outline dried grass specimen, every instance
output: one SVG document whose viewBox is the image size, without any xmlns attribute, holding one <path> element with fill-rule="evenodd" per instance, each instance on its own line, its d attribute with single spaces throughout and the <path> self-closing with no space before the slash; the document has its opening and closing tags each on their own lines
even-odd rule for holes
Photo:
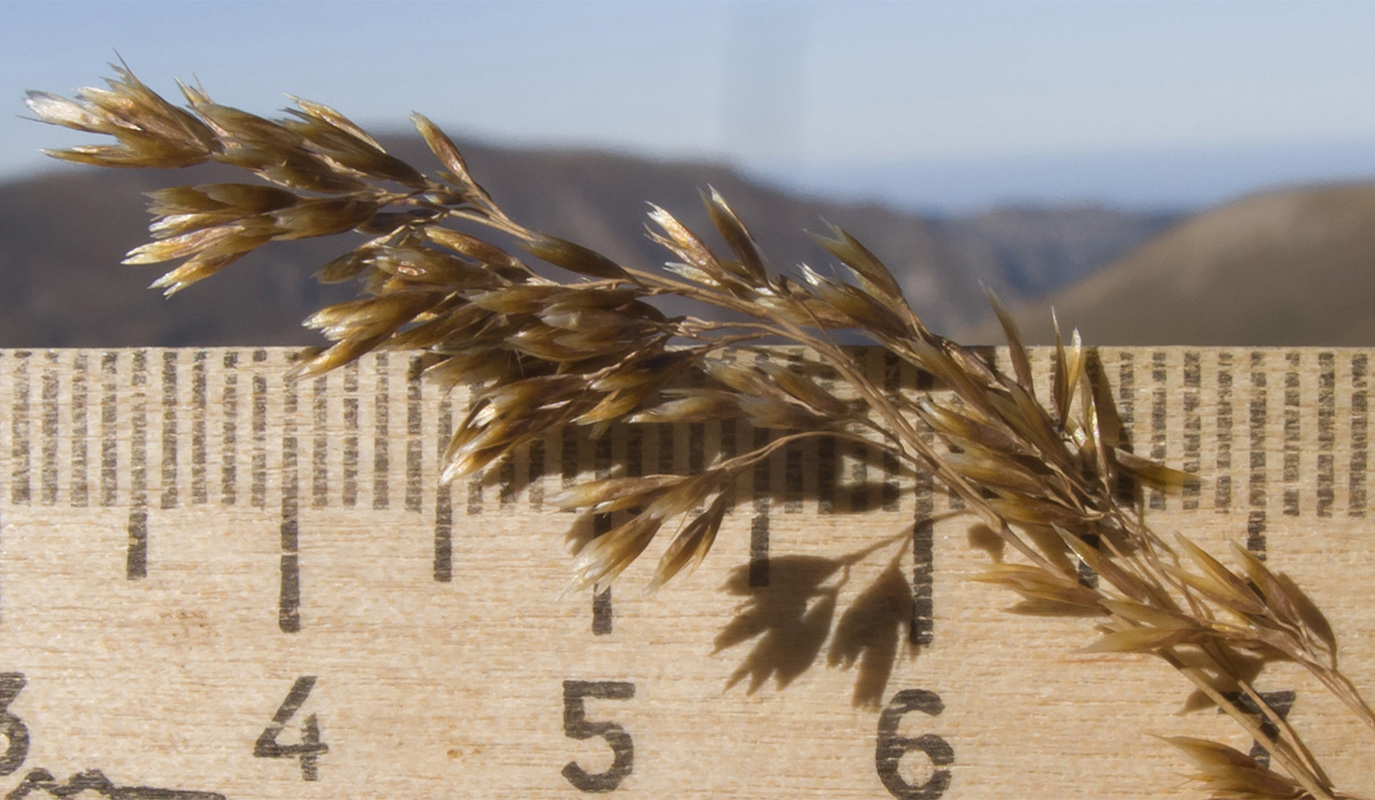
<svg viewBox="0 0 1375 800">
<path fill-rule="evenodd" d="M 1375 732 L 1375 715 L 1338 668 L 1334 635 L 1300 592 L 1241 547 L 1230 568 L 1185 538 L 1167 541 L 1142 524 L 1140 509 L 1118 490 L 1124 479 L 1175 487 L 1190 477 L 1129 453 L 1105 386 L 1090 379 L 1078 335 L 1056 346 L 1051 394 L 1040 399 L 1017 330 L 994 297 L 1012 352 L 1012 375 L 996 370 L 974 352 L 929 330 L 903 299 L 900 285 L 874 255 L 840 229 L 813 238 L 841 267 L 830 276 L 803 265 L 798 279 L 772 271 L 744 225 L 715 191 L 702 198 L 727 251 L 719 253 L 663 209 L 652 207 L 650 235 L 673 255 L 662 273 L 629 269 L 574 243 L 532 231 L 506 215 L 470 174 L 454 144 L 422 115 L 412 119 L 444 169 L 428 176 L 387 154 L 378 143 L 334 109 L 300 99 L 283 120 L 269 120 L 215 103 L 202 89 L 182 86 L 189 112 L 157 96 L 123 67 L 105 89 L 81 89 L 77 101 L 32 91 L 27 104 L 42 121 L 114 137 L 117 143 L 50 152 L 60 159 L 114 167 L 179 167 L 211 161 L 242 167 L 262 182 L 183 187 L 152 193 L 152 242 L 129 253 L 128 263 L 181 262 L 153 285 L 176 292 L 272 241 L 362 231 L 372 238 L 317 271 L 320 281 L 361 281 L 360 298 L 319 311 L 307 321 L 335 344 L 303 356 L 297 375 L 319 375 L 376 348 L 423 348 L 433 354 L 430 380 L 475 385 L 474 404 L 449 445 L 444 480 L 475 473 L 557 427 L 581 425 L 598 434 L 614 424 L 741 418 L 781 433 L 757 449 L 709 464 L 694 475 L 614 476 L 577 486 L 556 499 L 559 506 L 591 513 L 628 512 L 626 522 L 587 543 L 574 562 L 574 587 L 613 580 L 662 533 L 672 538 L 651 581 L 655 588 L 704 559 L 718 535 L 736 477 L 791 442 L 829 436 L 878 446 L 911 470 L 927 471 L 958 495 L 1022 560 L 991 567 L 980 579 L 1019 593 L 1023 613 L 1084 616 L 1100 634 L 1090 651 L 1153 653 L 1205 694 L 1264 747 L 1281 774 L 1223 745 L 1191 739 L 1171 740 L 1194 765 L 1204 792 L 1218 798 L 1343 798 L 1286 722 L 1266 706 L 1240 666 L 1243 657 L 1293 660 L 1306 668 Z M 912 401 L 873 384 L 832 337 L 839 330 L 857 332 L 933 378 L 949 394 Z M 666 316 L 647 301 L 671 294 L 734 314 L 731 321 Z M 807 355 L 788 365 L 737 357 L 769 340 L 802 345 Z M 568 273 L 557 281 L 486 238 L 493 235 Z M 1269 734 L 1233 700 L 1239 692 L 1269 714 Z M 813 377 L 829 369 L 848 391 L 833 394 Z M 1101 577 L 1096 588 L 1080 582 L 1075 558 Z M 924 433 L 922 425 L 956 452 L 944 455 Z"/>
</svg>

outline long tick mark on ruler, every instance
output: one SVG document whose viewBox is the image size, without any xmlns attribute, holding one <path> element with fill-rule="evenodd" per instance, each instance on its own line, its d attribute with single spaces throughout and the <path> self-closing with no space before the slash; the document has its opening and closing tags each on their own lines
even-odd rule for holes
<svg viewBox="0 0 1375 800">
<path fill-rule="evenodd" d="M 446 583 L 452 581 L 452 531 L 453 521 L 451 484 L 438 485 L 436 490 L 432 573 L 434 581 Z M 437 425 L 437 458 L 442 459 L 453 431 L 453 401 L 447 394 L 440 403 Z"/>
<path fill-rule="evenodd" d="M 207 366 L 208 354 L 203 350 L 197 350 L 193 357 L 191 387 L 191 488 L 193 504 L 200 506 L 208 503 L 207 467 L 208 458 L 206 421 L 208 401 Z"/>
<path fill-rule="evenodd" d="M 1336 377 L 1334 355 L 1330 352 L 1323 352 L 1318 355 L 1319 367 L 1317 489 L 1316 512 L 1319 517 L 1331 517 L 1335 498 L 1335 459 L 1334 455 L 1335 437 L 1335 391 Z"/>
<path fill-rule="evenodd" d="M 1199 352 L 1190 350 L 1184 353 L 1182 402 L 1184 419 L 1183 424 L 1183 459 L 1180 465 L 1183 471 L 1192 475 L 1198 475 L 1201 468 L 1202 424 L 1200 409 L 1201 371 L 1201 360 Z M 1200 503 L 1200 486 L 1197 482 L 1187 484 L 1182 490 L 1182 505 L 1185 510 L 1198 510 Z"/>
<path fill-rule="evenodd" d="M 1166 353 L 1159 351 L 1152 353 L 1151 383 L 1152 387 L 1150 419 L 1151 431 L 1150 458 L 1163 463 L 1167 456 L 1166 450 L 1167 434 L 1167 415 L 1169 400 L 1167 383 L 1169 374 Z M 1152 510 L 1163 510 L 1166 504 L 1164 491 L 1158 487 L 1150 489 L 1149 506 Z"/>
<path fill-rule="evenodd" d="M 1349 481 L 1348 514 L 1353 517 L 1364 516 L 1366 508 L 1366 487 L 1368 456 L 1368 387 L 1367 380 L 1368 359 L 1366 353 L 1352 355 L 1351 366 L 1351 399 Z"/>
<path fill-rule="evenodd" d="M 10 376 L 12 389 L 11 424 L 11 502 L 15 504 L 28 504 L 30 497 L 30 478 L 31 460 L 29 434 L 29 410 L 30 398 L 29 365 L 32 354 L 24 350 L 13 354 L 14 366 Z"/>
<path fill-rule="evenodd" d="M 1287 516 L 1299 516 L 1299 494 L 1301 421 L 1299 369 L 1301 365 L 1301 355 L 1297 352 L 1286 353 L 1286 371 L 1284 377 L 1283 458 L 1283 514 Z"/>
<path fill-rule="evenodd" d="M 83 352 L 77 354 L 73 360 L 71 383 L 71 406 L 70 505 L 75 508 L 84 508 L 90 503 L 89 466 L 89 422 L 88 417 L 89 379 L 89 356 Z"/>
<path fill-rule="evenodd" d="M 390 424 L 390 377 L 388 373 L 389 358 L 387 353 L 382 352 L 375 355 L 375 390 L 373 407 L 374 419 L 373 463 L 373 510 L 387 510 L 390 504 L 389 491 L 389 478 L 391 465 L 389 432 Z"/>
<path fill-rule="evenodd" d="M 1233 442 L 1233 355 L 1229 352 L 1220 352 L 1217 358 L 1215 436 L 1216 442 L 1214 507 L 1219 514 L 1229 510 L 1232 492 Z"/>
<path fill-rule="evenodd" d="M 223 375 L 223 386 L 221 392 L 221 405 L 223 417 L 221 432 L 221 504 L 230 507 L 236 503 L 238 478 L 237 466 L 238 452 L 238 399 L 239 395 L 237 369 L 239 354 L 231 351 L 225 354 L 222 361 Z"/>
<path fill-rule="evenodd" d="M 177 507 L 179 500 L 178 473 L 178 410 L 180 401 L 178 387 L 178 360 L 176 351 L 169 350 L 162 353 L 162 406 L 161 471 L 162 492 L 160 502 L 161 509 L 169 509 Z"/>
<path fill-rule="evenodd" d="M 127 526 L 126 579 L 139 580 L 148 575 L 147 453 L 147 401 L 148 379 L 147 351 L 137 350 L 131 356 L 131 367 L 130 466 L 130 509 Z"/>
<path fill-rule="evenodd" d="M 301 598 L 299 554 L 299 462 L 297 427 L 298 394 L 296 386 L 290 382 L 285 382 L 282 389 L 283 395 L 281 456 L 282 462 L 281 473 L 280 574 L 278 625 L 283 632 L 296 633 L 301 629 Z"/>
<path fill-rule="evenodd" d="M 1249 508 L 1246 547 L 1263 560 L 1267 553 L 1266 529 L 1267 521 L 1267 483 L 1269 476 L 1267 469 L 1266 432 L 1268 421 L 1268 392 L 1265 354 L 1254 350 L 1250 355 L 1250 394 L 1249 417 L 1250 464 L 1248 502 Z"/>
</svg>

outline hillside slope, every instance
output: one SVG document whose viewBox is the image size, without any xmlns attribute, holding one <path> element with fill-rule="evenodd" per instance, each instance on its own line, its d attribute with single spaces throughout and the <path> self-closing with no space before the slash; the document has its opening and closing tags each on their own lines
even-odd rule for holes
<svg viewBox="0 0 1375 800">
<path fill-rule="evenodd" d="M 1086 342 L 1108 345 L 1141 344 L 1355 346 L 1375 343 L 1375 185 L 1361 184 L 1294 189 L 1250 196 L 1181 223 L 1080 283 L 1037 302 L 1018 305 L 1014 315 L 1030 343 L 1052 342 L 1049 308 L 1053 305 L 1064 330 L 1078 326 Z M 987 323 L 965 335 L 972 341 L 993 342 L 1001 335 Z"/>
<path fill-rule="evenodd" d="M 820 228 L 823 218 L 845 227 L 891 264 L 917 309 L 941 330 L 971 324 L 985 313 L 980 281 L 1014 298 L 1050 291 L 1147 237 L 1168 222 L 1168 217 L 1090 209 L 997 212 L 970 218 L 928 219 L 875 206 L 847 205 L 794 197 L 747 179 L 724 167 L 691 163 L 665 163 L 603 153 L 504 149 L 469 143 L 462 145 L 473 173 L 512 215 L 535 228 L 583 243 L 623 262 L 647 268 L 660 264 L 666 254 L 644 237 L 646 200 L 662 205 L 699 230 L 709 229 L 697 192 L 710 184 L 720 190 L 751 227 L 775 266 L 784 269 L 806 260 L 823 269 L 828 261 L 801 231 Z M 246 179 L 243 175 L 214 166 L 176 172 L 72 170 L 0 187 L 0 347 L 261 344 L 317 343 L 314 333 L 299 329 L 299 322 L 319 305 L 352 297 L 354 285 L 320 287 L 310 279 L 313 268 L 343 253 L 362 238 L 346 236 L 271 245 L 167 301 L 144 288 L 168 265 L 128 267 L 119 264 L 124 253 L 145 241 L 147 218 L 141 193 L 160 186 Z M 436 169 L 433 157 L 416 137 L 387 139 L 392 152 L 423 169 Z"/>
</svg>

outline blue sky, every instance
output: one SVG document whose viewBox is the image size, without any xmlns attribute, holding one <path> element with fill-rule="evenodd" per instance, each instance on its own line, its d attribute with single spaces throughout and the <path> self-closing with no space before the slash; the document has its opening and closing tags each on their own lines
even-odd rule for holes
<svg viewBox="0 0 1375 800">
<path fill-rule="evenodd" d="M 1375 3 L 991 2 L 932 3 L 682 2 L 21 2 L 0 0 L 0 96 L 8 97 L 15 115 L 0 115 L 0 180 L 30 173 L 44 165 L 36 148 L 84 141 L 83 137 L 19 119 L 24 88 L 64 92 L 99 81 L 117 50 L 140 77 L 160 91 L 175 92 L 174 78 L 199 79 L 218 101 L 264 114 L 282 107 L 286 91 L 329 104 L 369 126 L 399 125 L 411 110 L 421 110 L 455 132 L 507 143 L 599 146 L 661 157 L 710 158 L 828 188 L 875 181 L 874 172 L 946 181 L 975 205 L 1000 199 L 1133 201 L 1131 182 L 1160 171 L 1154 163 L 1237 164 L 1211 180 L 1214 195 L 1268 182 L 1375 174 Z M 1158 191 L 1162 204 L 1183 185 Z M 1114 179 L 1118 161 L 1136 159 Z"/>
</svg>

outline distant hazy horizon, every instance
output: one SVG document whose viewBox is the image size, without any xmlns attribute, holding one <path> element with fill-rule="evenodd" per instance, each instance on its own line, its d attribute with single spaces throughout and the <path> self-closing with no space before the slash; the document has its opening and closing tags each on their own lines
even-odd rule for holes
<svg viewBox="0 0 1375 800">
<path fill-rule="evenodd" d="M 423 111 L 458 134 L 502 145 L 595 147 L 661 159 L 725 162 L 790 188 L 950 214 L 997 204 L 1093 203 L 1132 208 L 1193 208 L 1270 186 L 1375 178 L 1375 62 L 1367 42 L 1375 24 L 1375 3 L 775 2 L 346 2 L 0 2 L 0 91 L 14 113 L 0 116 L 0 182 L 33 174 L 46 164 L 36 150 L 93 139 L 20 119 L 25 88 L 64 93 L 99 82 L 116 51 L 155 90 L 175 94 L 174 78 L 199 79 L 218 101 L 271 115 L 286 91 L 333 105 L 365 125 L 395 129 L 412 109 Z"/>
<path fill-rule="evenodd" d="M 1225 203 L 1251 194 L 1299 187 L 1375 181 L 1375 141 L 1357 140 L 1227 147 L 1221 146 L 1105 152 L 1061 152 L 978 158 L 926 159 L 888 162 L 857 162 L 804 166 L 773 165 L 745 170 L 749 174 L 790 191 L 854 202 L 878 202 L 908 211 L 942 214 L 968 214 L 991 208 L 1029 206 L 1103 206 L 1132 211 L 1191 212 Z"/>
</svg>

